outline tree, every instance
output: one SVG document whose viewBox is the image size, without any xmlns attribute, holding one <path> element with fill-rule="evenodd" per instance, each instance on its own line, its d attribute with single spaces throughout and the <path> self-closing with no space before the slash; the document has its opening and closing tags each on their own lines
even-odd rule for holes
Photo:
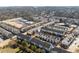
<svg viewBox="0 0 79 59">
<path fill-rule="evenodd" d="M 36 51 L 37 47 L 35 45 L 31 45 L 31 49 L 35 51 Z"/>
</svg>

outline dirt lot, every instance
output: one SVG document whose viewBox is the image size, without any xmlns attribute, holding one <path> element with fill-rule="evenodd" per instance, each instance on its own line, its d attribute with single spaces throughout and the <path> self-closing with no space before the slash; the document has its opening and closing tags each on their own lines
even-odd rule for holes
<svg viewBox="0 0 79 59">
<path fill-rule="evenodd" d="M 0 48 L 0 53 L 15 53 L 20 50 L 19 49 L 19 48 L 14 49 L 9 47 L 1 49 Z"/>
</svg>

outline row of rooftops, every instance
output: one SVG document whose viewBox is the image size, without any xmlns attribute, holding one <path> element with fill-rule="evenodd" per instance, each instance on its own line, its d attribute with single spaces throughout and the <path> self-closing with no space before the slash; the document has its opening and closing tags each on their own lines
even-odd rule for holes
<svg viewBox="0 0 79 59">
<path fill-rule="evenodd" d="M 69 24 L 69 27 L 67 26 L 62 25 L 64 26 L 60 25 L 58 25 L 58 26 L 54 24 L 53 25 L 45 26 L 47 27 L 42 27 L 40 31 L 35 33 L 39 34 L 36 36 L 40 38 L 43 40 L 51 43 L 55 42 L 56 43 L 60 43 L 60 46 L 65 49 L 66 49 L 72 44 L 75 39 L 75 34 L 73 33 L 74 29 L 73 32 L 71 29 L 72 32 L 71 33 L 63 34 L 64 33 L 68 31 L 72 28 L 73 29 L 74 27 L 77 31 L 78 29 L 77 33 L 79 31 L 77 26 L 73 26 Z M 55 34 L 55 35 L 54 36 L 54 34 Z"/>
<path fill-rule="evenodd" d="M 16 18 L 7 20 L 3 21 L 0 21 L 0 33 L 3 37 L 10 38 L 13 36 L 18 34 L 22 32 L 21 29 L 21 28 L 29 26 L 35 23 L 36 22 L 25 20 L 27 19 L 19 18 Z"/>
<path fill-rule="evenodd" d="M 20 39 L 23 39 L 23 40 L 25 39 L 25 40 L 27 40 L 33 44 L 34 44 L 40 47 L 40 48 L 43 48 L 47 50 L 51 49 L 53 47 L 51 43 L 48 43 L 48 42 L 43 41 L 40 38 L 31 38 L 31 37 L 27 37 L 28 36 L 22 35 L 20 34 L 21 32 L 19 32 L 19 30 L 21 26 L 21 24 L 24 25 L 26 21 L 25 20 L 24 21 L 23 20 L 21 20 L 21 18 L 18 18 L 20 20 L 20 22 L 23 22 L 24 24 L 21 23 L 16 23 L 19 22 L 17 19 L 15 20 L 15 19 L 12 19 L 12 20 L 6 20 L 6 21 L 2 21 L 0 22 L 1 25 L 0 25 L 0 32 L 1 32 L 2 36 L 6 36 L 7 38 L 10 38 L 9 36 L 11 36 L 12 37 L 13 35 L 17 35 L 17 37 L 19 37 Z M 30 24 L 34 23 L 34 22 L 29 21 L 27 23 L 29 23 L 30 22 Z M 40 22 L 40 23 L 43 23 L 43 22 Z M 18 27 L 20 25 L 20 27 Z M 18 28 L 16 28 L 17 26 Z M 39 25 L 39 24 L 38 24 Z M 23 26 L 24 27 L 24 26 Z M 27 38 L 27 39 L 26 39 Z"/>
<path fill-rule="evenodd" d="M 50 43 L 45 41 L 44 41 L 39 38 L 35 38 L 37 37 L 33 38 L 31 36 L 20 34 L 18 34 L 17 38 L 20 40 L 25 40 L 29 42 L 30 42 L 30 43 L 35 45 L 48 51 L 49 51 L 53 48 L 55 47 Z"/>
<path fill-rule="evenodd" d="M 35 34 L 39 34 L 35 36 L 41 38 L 41 40 L 43 40 L 51 43 L 55 45 L 60 42 L 61 39 L 59 39 L 61 38 L 54 35 L 47 34 L 42 32 L 38 33 Z"/>
<path fill-rule="evenodd" d="M 74 36 L 70 35 L 68 35 L 68 36 L 64 38 L 61 42 L 61 47 L 65 48 L 66 49 L 70 46 L 75 39 Z"/>
<path fill-rule="evenodd" d="M 62 36 L 64 32 L 65 31 L 62 31 L 58 29 L 52 28 L 54 27 L 50 28 L 46 27 L 45 28 L 41 28 L 41 31 L 46 32 L 52 34 L 59 35 L 57 36 Z"/>
</svg>

